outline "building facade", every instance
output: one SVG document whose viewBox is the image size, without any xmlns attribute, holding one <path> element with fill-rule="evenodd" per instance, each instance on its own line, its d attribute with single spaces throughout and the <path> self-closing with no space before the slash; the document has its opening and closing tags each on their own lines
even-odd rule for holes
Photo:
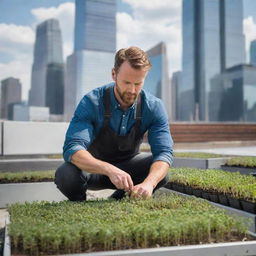
<svg viewBox="0 0 256 256">
<path fill-rule="evenodd" d="M 167 54 L 166 45 L 164 42 L 161 42 L 155 46 L 147 51 L 152 67 L 147 76 L 145 80 L 144 87 L 145 91 L 146 90 L 155 96 L 161 99 L 162 99 L 167 111 L 169 119 L 173 119 L 171 114 L 172 110 L 171 105 L 171 90 L 169 77 L 168 68 Z"/>
<path fill-rule="evenodd" d="M 171 96 L 172 114 L 172 120 L 179 120 L 179 114 L 178 110 L 180 109 L 179 106 L 179 104 L 183 104 L 182 100 L 180 103 L 179 98 L 179 89 L 181 85 L 182 73 L 181 71 L 177 71 L 172 74 L 171 83 L 171 88 L 172 94 L 171 92 L 172 98 Z"/>
<path fill-rule="evenodd" d="M 82 97 L 91 90 L 95 88 L 108 83 L 112 80 L 111 75 L 111 70 L 114 65 L 114 58 L 116 50 L 116 0 L 76 0 L 75 23 L 75 34 L 74 53 L 67 58 L 67 65 L 64 106 L 65 120 L 70 121 L 73 115 L 75 109 Z"/>
<path fill-rule="evenodd" d="M 210 119 L 214 121 L 237 121 L 252 122 L 256 122 L 256 67 L 251 65 L 244 65 L 238 65 L 227 69 L 221 74 L 217 75 L 211 80 L 211 84 L 210 101 L 213 107 L 211 108 L 210 115 Z"/>
<path fill-rule="evenodd" d="M 245 59 L 245 47 L 242 22 L 243 20 L 243 9 L 242 0 L 213 0 L 209 1 L 199 0 L 183 0 L 183 7 L 182 20 L 183 33 L 182 78 L 181 86 L 179 92 L 179 99 L 182 99 L 182 104 L 179 105 L 180 120 L 189 121 L 210 121 L 209 114 L 211 106 L 209 102 L 210 84 L 211 79 L 216 75 L 224 71 L 225 69 L 238 64 L 244 63 Z"/>
<path fill-rule="evenodd" d="M 253 40 L 250 44 L 250 64 L 256 66 L 256 40 Z"/>
<path fill-rule="evenodd" d="M 63 114 L 64 110 L 64 64 L 56 63 L 51 63 L 47 65 L 46 76 L 46 102 L 45 107 L 49 107 L 50 113 L 50 114 L 61 115 Z"/>
<path fill-rule="evenodd" d="M 12 120 L 13 106 L 16 103 L 20 103 L 22 99 L 22 86 L 19 80 L 19 79 L 14 78 L 10 77 L 1 81 L 1 119 L 7 119 Z"/>
<path fill-rule="evenodd" d="M 49 106 L 51 113 L 59 112 L 62 108 L 62 114 L 63 112 L 63 104 L 62 102 L 62 106 L 55 106 L 53 101 L 58 101 L 58 104 L 61 104 L 61 100 L 63 102 L 64 79 L 64 66 L 63 62 L 62 41 L 61 32 L 58 20 L 54 19 L 49 19 L 38 25 L 36 31 L 36 39 L 34 49 L 34 60 L 32 68 L 31 87 L 29 94 L 29 105 L 34 106 Z M 50 91 L 55 95 L 58 94 L 58 97 L 53 97 L 46 93 Z M 58 74 L 56 76 L 56 71 Z M 60 70 L 57 72 L 56 70 Z"/>
</svg>

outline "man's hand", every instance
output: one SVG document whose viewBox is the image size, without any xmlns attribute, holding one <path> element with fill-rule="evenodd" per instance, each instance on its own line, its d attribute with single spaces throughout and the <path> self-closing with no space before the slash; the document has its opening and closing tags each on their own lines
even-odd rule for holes
<svg viewBox="0 0 256 256">
<path fill-rule="evenodd" d="M 153 190 L 154 189 L 153 185 L 147 182 L 143 182 L 135 186 L 134 187 L 130 195 L 131 198 L 148 198 L 152 196 Z"/>
<path fill-rule="evenodd" d="M 118 168 L 114 168 L 108 175 L 108 176 L 111 181 L 116 187 L 118 189 L 122 189 L 127 192 L 133 190 L 133 182 L 130 175 L 127 173 Z"/>
</svg>

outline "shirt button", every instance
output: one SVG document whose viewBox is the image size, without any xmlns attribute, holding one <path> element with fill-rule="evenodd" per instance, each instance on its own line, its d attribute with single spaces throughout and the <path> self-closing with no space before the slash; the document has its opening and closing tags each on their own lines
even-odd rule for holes
<svg viewBox="0 0 256 256">
<path fill-rule="evenodd" d="M 123 114 L 123 117 L 125 117 L 125 114 Z"/>
<path fill-rule="evenodd" d="M 125 126 L 122 126 L 122 129 L 125 129 Z"/>
</svg>

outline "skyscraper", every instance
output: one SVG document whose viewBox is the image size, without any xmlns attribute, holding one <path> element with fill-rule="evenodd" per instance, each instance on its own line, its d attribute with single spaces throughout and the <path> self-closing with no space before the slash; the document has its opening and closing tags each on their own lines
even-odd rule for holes
<svg viewBox="0 0 256 256">
<path fill-rule="evenodd" d="M 250 64 L 254 65 L 255 67 L 256 65 L 256 40 L 252 40 L 254 41 L 251 41 L 250 48 Z"/>
<path fill-rule="evenodd" d="M 242 121 L 255 122 L 256 120 L 256 67 L 250 65 L 237 65 L 227 69 L 223 72 L 212 79 L 211 84 L 212 89 L 210 95 L 210 101 L 213 106 L 210 110 L 210 116 L 211 120 L 216 121 Z"/>
<path fill-rule="evenodd" d="M 75 23 L 75 34 L 74 53 L 67 58 L 67 81 L 65 89 L 64 111 L 65 115 L 65 120 L 69 121 L 71 118 L 77 105 L 81 99 L 86 93 L 95 88 L 111 81 L 111 70 L 114 64 L 114 59 L 116 48 L 116 0 L 76 0 Z"/>
<path fill-rule="evenodd" d="M 167 55 L 166 44 L 163 42 L 161 42 L 155 46 L 147 51 L 152 67 L 147 76 L 145 80 L 144 87 L 146 90 L 155 96 L 163 100 L 164 103 L 170 120 L 171 118 L 171 92 L 169 76 L 168 71 L 168 66 Z"/>
<path fill-rule="evenodd" d="M 47 65 L 46 80 L 46 104 L 45 106 L 49 107 L 50 113 L 51 114 L 57 115 L 61 115 L 63 114 L 64 106 L 64 66 L 63 64 L 55 63 L 51 63 Z"/>
<path fill-rule="evenodd" d="M 10 77 L 1 81 L 2 84 L 1 89 L 1 118 L 4 119 L 12 119 L 12 108 L 15 103 L 20 103 L 21 101 L 21 90 L 22 92 L 21 84 L 19 80 L 19 79 L 14 78 Z"/>
<path fill-rule="evenodd" d="M 182 73 L 181 71 L 177 71 L 172 74 L 171 83 L 171 92 L 172 98 L 171 96 L 172 114 L 172 120 L 179 120 L 179 114 L 178 112 L 179 108 L 179 104 L 183 104 L 183 101 L 179 102 L 179 97 L 178 99 L 179 93 L 178 94 L 180 86 L 181 85 Z"/>
<path fill-rule="evenodd" d="M 32 72 L 31 87 L 29 97 L 29 105 L 34 106 L 53 106 L 55 103 L 49 103 L 49 99 L 47 100 L 46 88 L 51 92 L 55 91 L 59 91 L 58 98 L 59 99 L 53 98 L 50 100 L 59 100 L 64 97 L 62 92 L 64 85 L 63 83 L 64 79 L 64 71 L 63 62 L 62 43 L 61 32 L 58 20 L 54 19 L 49 19 L 38 25 L 36 31 L 36 38 L 34 50 L 34 60 L 32 68 Z M 63 69 L 60 73 L 62 74 L 55 78 L 54 84 L 51 79 L 49 78 L 52 74 L 49 68 L 53 68 L 53 65 L 57 65 L 59 69 Z M 51 113 L 54 113 L 55 110 L 51 109 Z M 47 69 L 51 73 L 47 74 Z M 63 106 L 60 106 L 59 109 L 63 108 Z M 47 81 L 50 83 L 47 86 Z M 56 92 L 53 94 L 55 95 L 58 93 Z M 50 85 L 53 88 L 49 88 Z M 51 96 L 48 94 L 49 98 Z M 49 66 L 49 64 L 53 64 Z"/>
<path fill-rule="evenodd" d="M 210 80 L 216 75 L 228 68 L 234 65 L 244 63 L 245 57 L 243 27 L 242 23 L 243 19 L 243 11 L 242 0 L 213 0 L 209 1 L 199 0 L 183 0 L 183 43 L 182 72 L 182 81 L 179 96 L 183 103 L 180 107 L 179 111 L 181 120 L 209 120 L 209 108 L 212 108 L 209 104 Z"/>
</svg>

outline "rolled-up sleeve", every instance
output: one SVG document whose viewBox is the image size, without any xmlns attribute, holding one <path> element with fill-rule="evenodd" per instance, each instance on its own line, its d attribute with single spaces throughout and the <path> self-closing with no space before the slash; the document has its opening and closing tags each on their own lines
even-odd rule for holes
<svg viewBox="0 0 256 256">
<path fill-rule="evenodd" d="M 165 161 L 171 166 L 173 162 L 173 141 L 171 136 L 167 114 L 162 102 L 159 100 L 155 106 L 154 109 L 152 122 L 148 130 L 148 141 L 150 145 L 153 157 L 153 162 L 158 161 Z"/>
<path fill-rule="evenodd" d="M 94 129 L 93 125 L 95 116 L 94 112 L 95 112 L 93 105 L 89 98 L 85 95 L 77 107 L 71 122 L 70 123 L 67 131 L 63 148 L 63 157 L 66 162 L 70 162 L 73 154 L 79 150 L 84 149 L 86 150 L 94 139 L 93 131 Z"/>
</svg>

